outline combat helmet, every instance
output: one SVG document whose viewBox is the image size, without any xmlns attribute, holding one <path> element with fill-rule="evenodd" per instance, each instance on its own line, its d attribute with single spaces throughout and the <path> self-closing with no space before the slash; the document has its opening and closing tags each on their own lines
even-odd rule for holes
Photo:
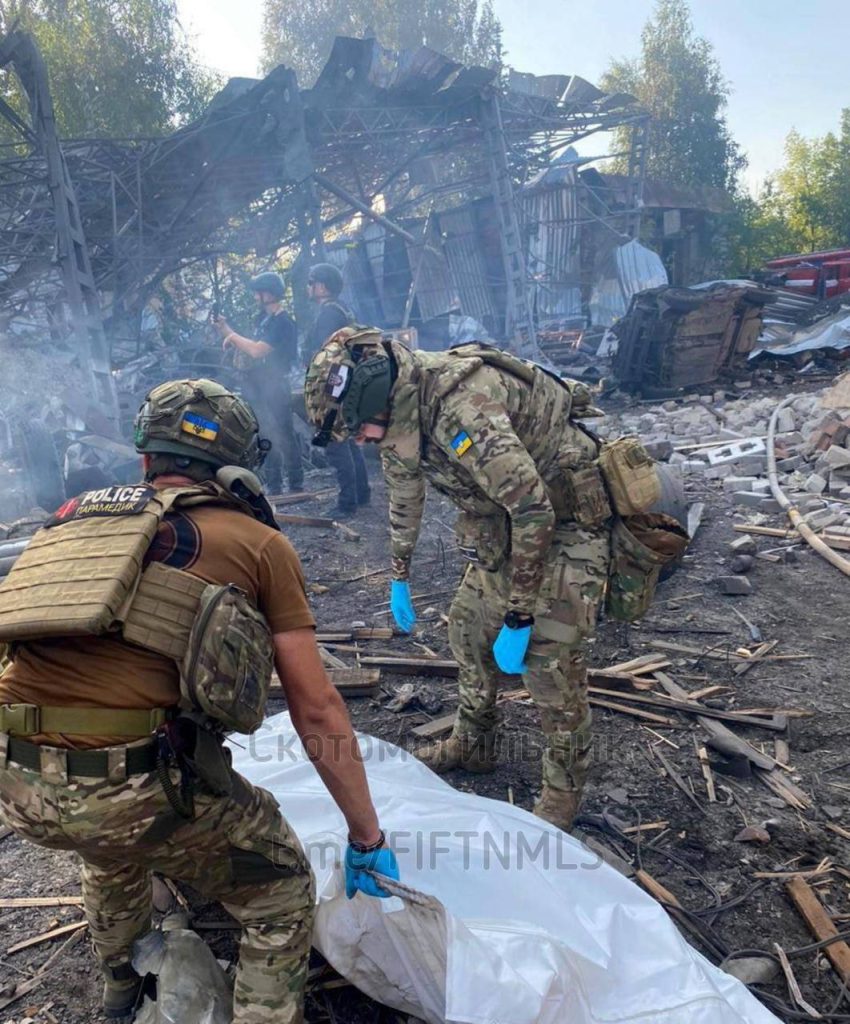
<svg viewBox="0 0 850 1024">
<path fill-rule="evenodd" d="M 340 329 L 314 356 L 307 370 L 304 388 L 305 405 L 308 417 L 318 430 L 311 443 L 324 448 L 332 441 L 344 440 L 387 408 L 395 377 L 393 362 L 384 345 L 379 329 L 359 326 Z"/>
<path fill-rule="evenodd" d="M 134 439 L 136 449 L 141 453 L 177 455 L 209 463 L 217 469 L 227 466 L 237 466 L 252 471 L 260 466 L 270 443 L 260 438 L 257 419 L 251 407 L 242 399 L 217 382 L 209 379 L 169 381 L 158 385 L 149 392 L 135 420 Z"/>
</svg>

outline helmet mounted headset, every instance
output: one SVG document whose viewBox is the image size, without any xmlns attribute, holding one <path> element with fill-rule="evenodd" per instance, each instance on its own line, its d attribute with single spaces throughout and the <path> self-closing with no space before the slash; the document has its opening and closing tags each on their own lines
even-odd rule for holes
<svg viewBox="0 0 850 1024">
<path fill-rule="evenodd" d="M 335 363 L 331 368 L 325 387 L 327 397 L 334 404 L 325 415 L 320 428 L 311 441 L 315 447 L 326 447 L 334 438 L 334 429 L 339 416 L 349 434 L 353 434 L 365 423 L 384 423 L 376 418 L 387 409 L 391 390 L 397 376 L 394 362 L 387 350 L 366 352 L 362 348 L 354 347 L 349 351 L 353 365 L 345 363 Z"/>
</svg>

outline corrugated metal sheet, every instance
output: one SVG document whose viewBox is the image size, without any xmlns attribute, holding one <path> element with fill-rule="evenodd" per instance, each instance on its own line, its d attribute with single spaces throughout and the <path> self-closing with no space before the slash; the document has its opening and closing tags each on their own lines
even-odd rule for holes
<svg viewBox="0 0 850 1024">
<path fill-rule="evenodd" d="M 642 291 L 668 285 L 667 271 L 657 253 L 632 240 L 624 245 L 613 247 L 609 252 L 594 283 L 590 301 L 591 320 L 594 325 L 610 327 L 627 312 L 632 296 Z"/>
<path fill-rule="evenodd" d="M 484 323 L 492 330 L 490 325 L 504 316 L 504 310 L 497 309 L 488 281 L 487 266 L 473 208 L 467 207 L 442 212 L 435 217 L 441 235 L 452 282 L 464 313 Z"/>
<path fill-rule="evenodd" d="M 528 227 L 527 267 L 540 325 L 545 326 L 548 321 L 580 320 L 582 316 L 578 214 L 578 181 L 576 164 L 562 162 L 551 169 L 552 173 L 537 180 L 532 188 L 526 189 L 522 198 L 524 219 Z"/>
</svg>

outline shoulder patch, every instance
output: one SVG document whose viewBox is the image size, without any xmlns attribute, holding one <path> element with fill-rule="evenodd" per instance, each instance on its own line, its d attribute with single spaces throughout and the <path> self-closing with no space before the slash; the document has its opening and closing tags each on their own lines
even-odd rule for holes
<svg viewBox="0 0 850 1024">
<path fill-rule="evenodd" d="M 156 493 L 155 488 L 145 485 L 119 485 L 86 492 L 79 496 L 68 500 L 51 516 L 44 526 L 51 527 L 82 519 L 96 517 L 104 517 L 139 514 L 145 509 Z"/>
<path fill-rule="evenodd" d="M 450 443 L 452 450 L 460 457 L 464 455 L 474 444 L 468 434 L 464 431 L 459 431 L 452 439 Z"/>
</svg>

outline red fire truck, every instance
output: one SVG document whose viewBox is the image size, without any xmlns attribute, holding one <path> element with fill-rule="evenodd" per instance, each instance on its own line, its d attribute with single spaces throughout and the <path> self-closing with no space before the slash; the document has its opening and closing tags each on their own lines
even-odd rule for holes
<svg viewBox="0 0 850 1024">
<path fill-rule="evenodd" d="M 764 264 L 764 273 L 767 278 L 766 283 L 782 286 L 799 294 L 811 295 L 820 298 L 829 298 L 850 291 L 850 249 L 835 250 L 788 256 L 770 260 Z"/>
</svg>

